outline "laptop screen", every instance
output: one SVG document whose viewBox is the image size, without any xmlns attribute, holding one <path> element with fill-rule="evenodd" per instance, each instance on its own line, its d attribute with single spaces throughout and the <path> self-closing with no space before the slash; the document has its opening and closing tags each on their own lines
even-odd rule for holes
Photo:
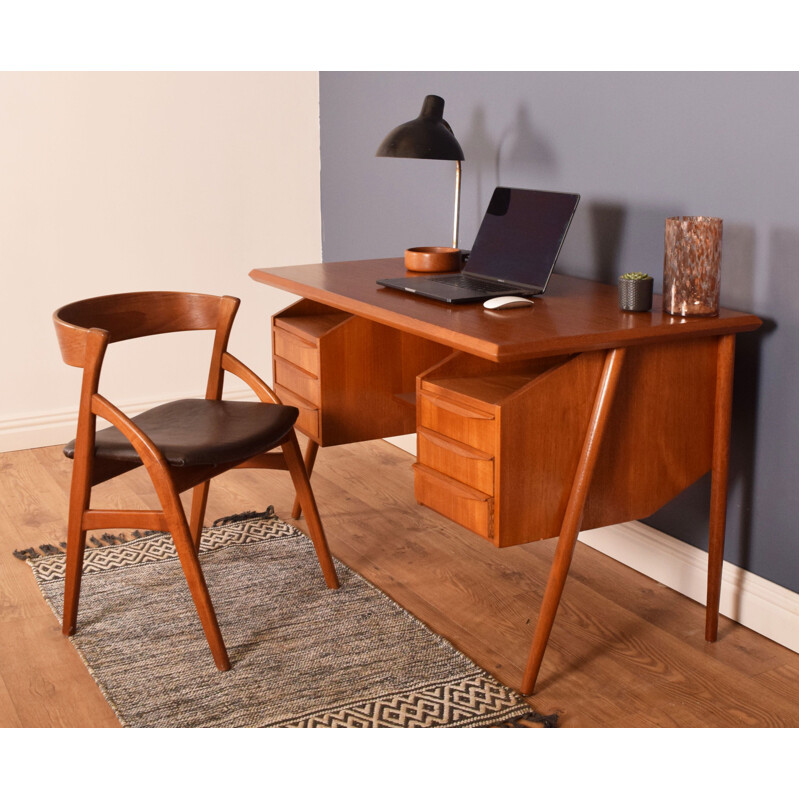
<svg viewBox="0 0 800 800">
<path fill-rule="evenodd" d="M 580 198 L 577 194 L 498 187 L 494 192 L 464 269 L 464 273 L 541 288 L 546 286 Z"/>
</svg>

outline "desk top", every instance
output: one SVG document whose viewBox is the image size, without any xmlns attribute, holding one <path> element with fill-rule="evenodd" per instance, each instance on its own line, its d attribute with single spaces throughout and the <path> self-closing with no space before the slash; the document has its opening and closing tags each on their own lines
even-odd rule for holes
<svg viewBox="0 0 800 800">
<path fill-rule="evenodd" d="M 270 269 L 254 269 L 249 274 L 254 280 L 495 362 L 503 362 L 546 356 L 637 345 L 675 338 L 712 336 L 749 331 L 759 327 L 762 321 L 752 314 L 722 309 L 717 317 L 675 317 L 662 312 L 662 296 L 654 295 L 652 312 L 624 312 L 619 309 L 617 287 L 587 280 L 554 274 L 544 295 L 535 298 L 533 306 L 489 312 L 480 304 L 450 305 L 376 285 L 376 279 L 407 276 L 402 258 L 391 258 L 293 266 Z"/>
</svg>

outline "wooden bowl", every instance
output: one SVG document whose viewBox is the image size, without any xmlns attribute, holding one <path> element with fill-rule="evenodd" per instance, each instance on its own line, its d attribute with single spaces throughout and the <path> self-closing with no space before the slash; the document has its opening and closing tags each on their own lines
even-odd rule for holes
<svg viewBox="0 0 800 800">
<path fill-rule="evenodd" d="M 460 270 L 461 262 L 461 250 L 453 247 L 413 247 L 405 250 L 405 266 L 407 270 L 417 272 L 451 272 Z"/>
</svg>

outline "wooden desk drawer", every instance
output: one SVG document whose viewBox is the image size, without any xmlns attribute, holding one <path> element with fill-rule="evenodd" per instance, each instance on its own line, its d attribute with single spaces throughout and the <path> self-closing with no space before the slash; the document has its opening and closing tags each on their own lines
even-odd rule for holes
<svg viewBox="0 0 800 800">
<path fill-rule="evenodd" d="M 315 376 L 310 374 L 279 357 L 275 357 L 274 361 L 275 367 L 275 383 L 282 385 L 301 397 L 309 401 L 312 406 L 320 407 L 321 396 L 319 381 Z"/>
<path fill-rule="evenodd" d="M 418 458 L 419 462 L 449 477 L 489 495 L 494 495 L 494 459 L 491 455 L 421 426 L 418 430 Z"/>
<path fill-rule="evenodd" d="M 491 539 L 493 535 L 494 501 L 492 497 L 452 479 L 417 462 L 414 466 L 415 478 L 415 495 L 418 502 L 440 513 L 449 519 L 480 535 Z"/>
<path fill-rule="evenodd" d="M 276 355 L 314 375 L 319 377 L 320 356 L 317 344 L 308 341 L 276 327 L 274 331 L 274 351 Z"/>
<path fill-rule="evenodd" d="M 494 416 L 488 412 L 460 405 L 439 396 L 420 391 L 417 398 L 419 425 L 476 448 L 486 453 L 494 454 L 496 430 Z"/>
<path fill-rule="evenodd" d="M 276 393 L 285 405 L 293 406 L 298 408 L 299 413 L 296 426 L 301 432 L 313 439 L 317 440 L 320 435 L 319 409 L 311 405 L 304 399 L 295 394 L 280 384 L 276 383 L 274 387 Z"/>
</svg>

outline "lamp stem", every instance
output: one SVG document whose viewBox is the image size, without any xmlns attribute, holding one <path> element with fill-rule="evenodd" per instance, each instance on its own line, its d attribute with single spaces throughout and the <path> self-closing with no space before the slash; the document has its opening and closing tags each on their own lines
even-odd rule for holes
<svg viewBox="0 0 800 800">
<path fill-rule="evenodd" d="M 461 186 L 461 161 L 456 161 L 456 172 L 455 195 L 454 227 L 453 232 L 453 247 L 458 249 L 459 221 L 460 200 Z"/>
</svg>

